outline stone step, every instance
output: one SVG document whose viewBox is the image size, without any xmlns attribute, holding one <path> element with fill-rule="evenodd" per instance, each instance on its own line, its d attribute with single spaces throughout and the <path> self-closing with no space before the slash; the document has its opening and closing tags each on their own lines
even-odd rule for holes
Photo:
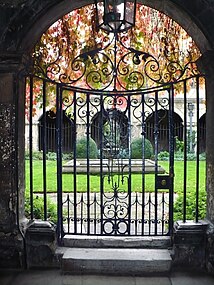
<svg viewBox="0 0 214 285">
<path fill-rule="evenodd" d="M 171 240 L 169 236 L 150 236 L 138 237 L 104 236 L 90 236 L 70 235 L 65 235 L 63 239 L 63 245 L 66 247 L 89 248 L 149 248 L 153 249 L 157 248 L 162 249 L 167 249 L 169 248 L 171 244 Z"/>
<path fill-rule="evenodd" d="M 79 274 L 95 274 L 128 275 L 135 275 L 139 276 L 148 275 L 160 275 L 169 273 L 171 266 L 172 261 L 169 250 L 163 249 L 143 249 L 107 248 L 68 248 L 63 255 L 62 260 L 62 273 Z"/>
</svg>

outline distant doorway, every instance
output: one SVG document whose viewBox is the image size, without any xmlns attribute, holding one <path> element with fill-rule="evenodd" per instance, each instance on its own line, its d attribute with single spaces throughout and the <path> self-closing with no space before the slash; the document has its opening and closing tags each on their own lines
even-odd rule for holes
<svg viewBox="0 0 214 285">
<path fill-rule="evenodd" d="M 56 144 L 56 123 L 57 125 L 56 118 L 56 114 L 52 111 L 48 111 L 40 117 L 38 126 L 39 132 L 39 151 L 44 151 L 42 150 L 46 149 L 46 152 L 56 152 L 57 149 Z M 62 147 L 63 153 L 71 153 L 73 148 L 73 122 L 63 111 L 62 116 Z"/>
<path fill-rule="evenodd" d="M 155 145 L 155 125 L 158 124 L 159 140 L 159 151 L 168 151 L 169 149 L 169 139 L 170 125 L 169 127 L 170 117 L 169 119 L 170 114 L 168 110 L 161 109 L 156 112 L 154 112 L 147 118 L 146 123 L 146 137 L 150 140 L 154 147 Z M 183 122 L 180 116 L 174 112 L 172 114 L 174 126 L 174 136 L 181 141 L 183 140 Z"/>
</svg>

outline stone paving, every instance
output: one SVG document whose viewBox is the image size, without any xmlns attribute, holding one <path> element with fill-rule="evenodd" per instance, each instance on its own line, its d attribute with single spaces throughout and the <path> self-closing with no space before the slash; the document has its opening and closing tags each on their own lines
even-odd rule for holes
<svg viewBox="0 0 214 285">
<path fill-rule="evenodd" d="M 109 276 L 87 275 L 62 275 L 59 269 L 51 270 L 37 270 L 15 271 L 4 270 L 0 271 L 0 284 L 3 285 L 110 285 L 108 284 L 115 285 L 214 285 L 214 277 L 207 275 L 202 275 L 191 273 L 177 272 L 173 273 L 169 276 L 140 277 L 128 276 Z"/>
</svg>

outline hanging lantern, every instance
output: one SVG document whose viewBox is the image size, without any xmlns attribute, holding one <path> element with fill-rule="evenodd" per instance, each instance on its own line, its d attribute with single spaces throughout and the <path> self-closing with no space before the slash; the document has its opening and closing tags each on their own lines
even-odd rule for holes
<svg viewBox="0 0 214 285">
<path fill-rule="evenodd" d="M 119 33 L 127 30 L 131 28 L 135 25 L 136 0 L 103 0 L 99 2 L 95 0 L 96 9 L 97 25 L 99 29 L 102 29 L 108 32 L 117 33 Z"/>
</svg>

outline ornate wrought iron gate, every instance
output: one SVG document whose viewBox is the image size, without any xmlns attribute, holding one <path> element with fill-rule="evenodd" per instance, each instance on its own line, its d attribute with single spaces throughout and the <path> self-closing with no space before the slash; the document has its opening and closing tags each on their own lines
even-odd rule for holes
<svg viewBox="0 0 214 285">
<path fill-rule="evenodd" d="M 62 233 L 78 234 L 113 235 L 159 235 L 168 234 L 172 228 L 173 186 L 173 163 L 174 141 L 173 112 L 173 90 L 169 88 L 163 88 L 154 91 L 125 95 L 121 93 L 109 94 L 102 93 L 98 94 L 89 93 L 81 94 L 72 90 L 70 97 L 63 101 L 63 89 L 59 88 L 59 98 L 58 119 L 58 158 L 60 161 L 61 153 L 60 121 L 62 105 L 72 108 L 72 117 L 74 121 L 75 132 L 73 155 L 73 160 L 63 166 L 59 160 L 58 166 L 59 178 L 58 193 L 61 207 L 59 213 Z M 166 115 L 169 123 L 166 138 L 169 142 L 169 158 L 164 170 L 158 163 L 159 143 L 159 125 Z M 155 146 L 153 150 L 147 138 L 146 129 L 146 120 L 152 112 L 155 112 L 154 138 Z M 71 176 L 71 185 L 72 193 L 63 196 L 63 191 L 61 179 L 63 171 Z M 91 156 L 93 150 L 91 145 L 92 129 L 97 135 L 96 139 L 98 150 L 98 158 Z M 85 157 L 79 160 L 79 139 L 83 137 L 85 142 Z M 97 124 L 93 127 L 93 119 L 98 113 L 99 119 Z M 84 189 L 80 189 L 79 181 L 84 178 Z M 160 117 L 159 109 L 163 110 Z"/>
<path fill-rule="evenodd" d="M 29 163 L 31 218 L 34 217 L 34 164 L 33 141 L 34 143 L 33 102 L 34 95 L 33 86 L 38 83 L 41 87 L 43 100 L 42 116 L 38 127 L 43 134 L 41 143 L 43 151 L 42 164 L 42 182 L 40 194 L 44 197 L 44 219 L 49 219 L 49 209 L 48 200 L 56 199 L 57 205 L 57 223 L 59 238 L 66 234 L 109 235 L 170 235 L 173 226 L 174 174 L 174 156 L 176 135 L 174 106 L 175 90 L 178 86 L 183 98 L 182 108 L 184 113 L 183 130 L 184 190 L 184 210 L 186 206 L 187 180 L 187 163 L 189 120 L 188 113 L 189 94 L 186 87 L 193 82 L 191 100 L 195 103 L 196 119 L 196 144 L 195 148 L 196 158 L 196 220 L 198 216 L 199 174 L 200 131 L 199 122 L 200 100 L 204 98 L 200 94 L 200 75 L 179 82 L 140 92 L 130 92 L 130 93 L 98 91 L 81 92 L 64 84 L 54 84 L 45 80 L 30 76 L 28 82 L 30 88 L 29 111 Z M 56 147 L 56 177 L 52 176 L 50 180 L 56 180 L 56 189 L 50 189 L 48 178 L 48 161 L 47 128 L 52 117 L 56 123 L 55 129 Z M 65 113 L 72 126 L 70 133 L 72 144 L 72 149 L 69 162 L 63 152 L 65 138 L 63 134 Z M 56 100 L 53 111 L 47 112 L 46 102 L 50 83 Z M 160 161 L 160 139 L 168 140 L 168 154 L 167 161 Z M 154 117 L 153 129 L 149 133 L 153 133 L 152 145 L 147 138 L 148 127 L 152 125 L 147 123 L 152 113 Z M 167 129 L 162 133 L 161 124 L 164 119 L 168 121 Z"/>
</svg>

